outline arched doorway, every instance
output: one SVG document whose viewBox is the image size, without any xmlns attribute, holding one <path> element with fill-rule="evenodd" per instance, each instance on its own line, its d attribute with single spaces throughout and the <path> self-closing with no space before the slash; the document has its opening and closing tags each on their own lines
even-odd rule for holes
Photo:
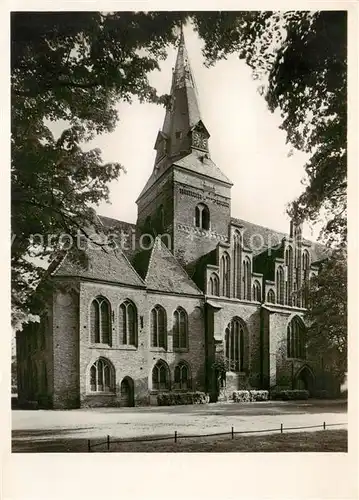
<svg viewBox="0 0 359 500">
<path fill-rule="evenodd" d="M 130 377 L 126 377 L 121 381 L 120 392 L 121 396 L 120 401 L 120 406 L 123 407 L 130 407 L 134 406 L 134 385 L 133 381 Z"/>
<path fill-rule="evenodd" d="M 308 392 L 311 393 L 313 389 L 314 383 L 314 376 L 312 371 L 306 366 L 304 366 L 304 367 L 300 369 L 295 378 L 295 388 L 297 389 L 310 391 Z"/>
</svg>

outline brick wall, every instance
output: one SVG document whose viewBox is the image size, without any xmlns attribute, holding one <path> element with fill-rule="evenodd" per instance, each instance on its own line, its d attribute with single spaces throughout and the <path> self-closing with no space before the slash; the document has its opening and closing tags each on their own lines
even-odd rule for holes
<svg viewBox="0 0 359 500">
<path fill-rule="evenodd" d="M 75 292 L 67 293 L 56 290 L 53 296 L 53 319 L 52 323 L 53 339 L 52 344 L 53 354 L 52 376 L 53 390 L 53 408 L 73 408 L 79 406 L 79 333 L 78 325 L 79 313 L 79 301 L 78 296 Z"/>
<path fill-rule="evenodd" d="M 195 314 L 199 306 L 203 311 L 203 305 L 201 299 L 152 293 L 133 288 L 119 287 L 104 284 L 82 283 L 80 294 L 80 401 L 82 406 L 112 405 L 116 406 L 120 405 L 121 391 L 121 382 L 126 377 L 131 377 L 134 387 L 134 403 L 138 405 L 149 404 L 150 400 L 152 368 L 160 358 L 168 364 L 172 380 L 175 365 L 181 360 L 188 362 L 191 369 L 194 390 L 204 390 L 204 373 L 205 345 L 203 321 L 203 317 L 197 318 Z M 92 345 L 89 336 L 89 314 L 91 301 L 98 295 L 106 297 L 109 301 L 113 312 L 112 331 L 112 347 Z M 116 393 L 112 395 L 99 395 L 90 391 L 89 382 L 89 371 L 91 366 L 100 357 L 104 357 L 112 363 L 115 371 Z M 138 342 L 137 348 L 121 346 L 119 338 L 118 310 L 120 305 L 125 299 L 129 299 L 136 305 L 138 317 Z M 166 309 L 167 319 L 168 341 L 167 351 L 150 347 L 150 310 L 155 304 L 159 304 Z M 185 352 L 174 352 L 172 348 L 172 322 L 173 312 L 179 306 L 183 307 L 188 314 L 189 326 L 189 349 Z"/>
</svg>

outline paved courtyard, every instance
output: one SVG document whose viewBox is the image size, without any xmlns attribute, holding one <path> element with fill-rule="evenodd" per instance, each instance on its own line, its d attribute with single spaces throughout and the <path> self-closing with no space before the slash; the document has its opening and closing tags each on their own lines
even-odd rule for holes
<svg viewBox="0 0 359 500">
<path fill-rule="evenodd" d="M 278 430 L 282 422 L 285 431 L 289 427 L 312 426 L 326 424 L 347 423 L 347 409 L 345 401 L 311 401 L 291 402 L 231 403 L 166 407 L 122 408 L 105 408 L 70 410 L 12 410 L 12 450 L 16 452 L 65 451 L 87 451 L 87 439 L 102 440 L 109 434 L 112 438 L 132 438 L 173 435 L 176 430 L 179 435 L 199 435 L 226 432 L 230 432 L 232 425 L 235 431 L 245 431 Z M 345 429 L 347 425 L 330 427 L 334 429 Z"/>
</svg>

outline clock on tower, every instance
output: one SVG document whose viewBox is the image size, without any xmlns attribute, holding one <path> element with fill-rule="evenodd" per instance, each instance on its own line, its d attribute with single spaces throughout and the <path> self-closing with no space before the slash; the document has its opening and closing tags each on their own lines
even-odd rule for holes
<svg viewBox="0 0 359 500">
<path fill-rule="evenodd" d="M 195 130 L 192 133 L 192 146 L 200 149 L 207 150 L 208 148 L 208 139 L 205 133 L 201 131 Z"/>
</svg>

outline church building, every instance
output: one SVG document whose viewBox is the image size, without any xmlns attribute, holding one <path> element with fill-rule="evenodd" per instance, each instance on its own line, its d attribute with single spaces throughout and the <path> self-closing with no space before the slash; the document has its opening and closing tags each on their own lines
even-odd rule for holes
<svg viewBox="0 0 359 500">
<path fill-rule="evenodd" d="M 50 266 L 49 276 L 52 286 L 47 306 L 38 323 L 30 323 L 17 333 L 18 385 L 19 404 L 34 401 L 41 407 L 66 408 L 111 406 L 156 405 L 158 393 L 204 391 L 212 401 L 230 399 L 233 391 L 241 389 L 306 389 L 312 394 L 319 389 L 325 389 L 323 360 L 310 358 L 306 350 L 306 326 L 303 318 L 307 302 L 306 283 L 320 270 L 320 263 L 326 256 L 324 247 L 302 238 L 301 227 L 292 223 L 286 235 L 231 216 L 231 181 L 212 160 L 209 148 L 210 132 L 201 118 L 196 87 L 182 33 L 163 125 L 155 141 L 156 157 L 153 169 L 137 200 L 138 216 L 136 225 L 105 217 L 98 217 L 104 229 L 128 236 L 127 244 L 106 251 L 92 247 L 87 250 L 88 262 L 86 266 L 75 264 L 65 254 Z M 219 383 L 218 366 L 224 366 L 225 380 Z"/>
</svg>

